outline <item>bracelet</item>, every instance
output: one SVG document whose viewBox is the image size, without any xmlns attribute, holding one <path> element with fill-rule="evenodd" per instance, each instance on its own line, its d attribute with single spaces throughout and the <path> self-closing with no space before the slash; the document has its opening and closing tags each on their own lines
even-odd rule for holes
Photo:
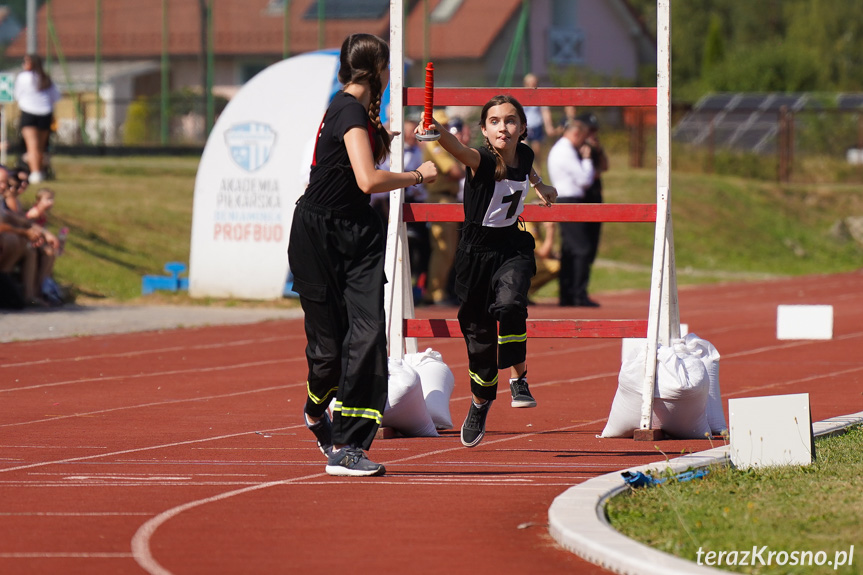
<svg viewBox="0 0 863 575">
<path fill-rule="evenodd" d="M 542 183 L 542 179 L 541 176 L 538 176 L 538 178 L 536 182 L 535 183 L 531 182 L 530 183 L 531 186 L 535 188 L 537 186 L 541 183 Z"/>
<path fill-rule="evenodd" d="M 424 179 L 423 175 L 422 174 L 419 170 L 413 170 L 412 172 L 415 176 L 416 180 L 415 185 L 417 185 L 423 183 Z"/>
</svg>

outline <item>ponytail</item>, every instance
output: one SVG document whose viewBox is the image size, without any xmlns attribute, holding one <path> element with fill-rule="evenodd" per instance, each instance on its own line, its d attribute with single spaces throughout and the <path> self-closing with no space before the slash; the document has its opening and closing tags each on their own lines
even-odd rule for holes
<svg viewBox="0 0 863 575">
<path fill-rule="evenodd" d="M 391 141 L 390 134 L 383 125 L 380 116 L 380 110 L 382 103 L 382 92 L 381 79 L 379 74 L 370 76 L 371 100 L 368 115 L 375 129 L 375 134 L 374 136 L 376 145 L 374 150 L 375 162 L 379 163 L 390 154 L 391 146 Z"/>
<path fill-rule="evenodd" d="M 494 175 L 495 181 L 501 181 L 505 179 L 507 175 L 507 166 L 505 161 L 497 149 L 496 150 L 490 141 L 486 137 L 486 147 L 494 154 L 495 160 L 495 170 Z"/>
<path fill-rule="evenodd" d="M 368 117 L 374 128 L 374 158 L 376 163 L 380 162 L 390 154 L 390 136 L 380 119 L 380 112 L 383 88 L 381 84 L 381 73 L 389 63 L 389 48 L 385 41 L 374 35 L 358 33 L 347 36 L 342 45 L 340 55 L 340 68 L 338 74 L 339 81 L 343 84 L 354 82 L 368 81 L 371 93 L 371 100 L 368 112 Z"/>
<path fill-rule="evenodd" d="M 30 68 L 37 78 L 37 83 L 39 91 L 44 91 L 51 87 L 53 84 L 51 77 L 45 72 L 41 57 L 35 54 L 28 54 L 24 57 L 30 62 Z"/>
</svg>

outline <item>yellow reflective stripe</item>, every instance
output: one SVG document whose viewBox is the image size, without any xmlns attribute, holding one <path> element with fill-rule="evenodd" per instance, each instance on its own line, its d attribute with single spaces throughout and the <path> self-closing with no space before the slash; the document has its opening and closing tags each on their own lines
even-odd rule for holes
<svg viewBox="0 0 863 575">
<path fill-rule="evenodd" d="M 344 406 L 342 402 L 336 401 L 333 408 L 334 413 L 336 411 L 340 412 L 342 417 L 354 417 L 371 419 L 380 425 L 382 420 L 382 414 L 380 411 L 369 408 L 357 408 Z"/>
<path fill-rule="evenodd" d="M 487 382 L 485 381 L 475 373 L 469 370 L 469 374 L 472 380 L 482 387 L 489 387 L 497 384 L 498 380 L 498 376 L 496 374 L 492 380 Z"/>
<path fill-rule="evenodd" d="M 308 397 L 316 404 L 320 405 L 325 401 L 333 394 L 337 391 L 337 387 L 332 388 L 325 394 L 323 398 L 319 398 L 312 393 L 310 389 L 309 383 L 307 380 L 307 385 Z"/>
<path fill-rule="evenodd" d="M 522 334 L 518 334 L 502 336 L 498 336 L 498 344 L 501 345 L 508 343 L 526 342 L 527 337 L 526 332 Z"/>
</svg>

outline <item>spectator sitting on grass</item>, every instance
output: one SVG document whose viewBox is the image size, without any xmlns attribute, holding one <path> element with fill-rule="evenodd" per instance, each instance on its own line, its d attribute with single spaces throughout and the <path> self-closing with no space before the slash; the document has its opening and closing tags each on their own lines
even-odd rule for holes
<svg viewBox="0 0 863 575">
<path fill-rule="evenodd" d="M 14 228 L 28 231 L 23 234 L 19 232 L 6 239 L 8 250 L 4 249 L 0 271 L 12 272 L 18 267 L 19 271 L 18 276 L 25 301 L 28 305 L 44 307 L 50 305 L 43 297 L 42 285 L 53 269 L 54 258 L 59 245 L 59 239 L 41 226 L 28 219 L 18 200 L 22 188 L 21 183 L 14 175 L 0 179 L 0 190 L 4 199 L 0 204 L 0 221 Z"/>
</svg>

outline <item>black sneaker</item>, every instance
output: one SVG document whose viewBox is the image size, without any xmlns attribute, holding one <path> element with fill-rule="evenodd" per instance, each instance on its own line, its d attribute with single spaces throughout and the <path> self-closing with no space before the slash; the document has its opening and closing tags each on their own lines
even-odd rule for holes
<svg viewBox="0 0 863 575">
<path fill-rule="evenodd" d="M 469 447 L 473 447 L 479 444 L 484 437 L 486 418 L 493 400 L 489 400 L 481 406 L 477 406 L 471 399 L 471 405 L 469 411 L 461 429 L 461 441 L 464 446 Z"/>
<path fill-rule="evenodd" d="M 309 424 L 308 420 L 304 411 L 304 421 L 308 429 L 312 431 L 317 440 L 317 444 L 321 451 L 325 456 L 329 456 L 332 451 L 333 446 L 332 441 L 332 428 L 331 421 L 327 412 L 324 412 L 323 416 L 314 424 Z"/>
<path fill-rule="evenodd" d="M 326 471 L 329 475 L 338 476 L 377 476 L 384 475 L 386 471 L 382 464 L 375 463 L 368 459 L 361 448 L 347 446 L 333 452 L 332 450 L 328 457 L 328 463 L 326 467 Z"/>
<path fill-rule="evenodd" d="M 511 406 L 518 408 L 529 408 L 536 407 L 537 403 L 533 396 L 530 393 L 527 381 L 527 370 L 520 376 L 521 377 L 509 380 L 512 398 Z"/>
</svg>

